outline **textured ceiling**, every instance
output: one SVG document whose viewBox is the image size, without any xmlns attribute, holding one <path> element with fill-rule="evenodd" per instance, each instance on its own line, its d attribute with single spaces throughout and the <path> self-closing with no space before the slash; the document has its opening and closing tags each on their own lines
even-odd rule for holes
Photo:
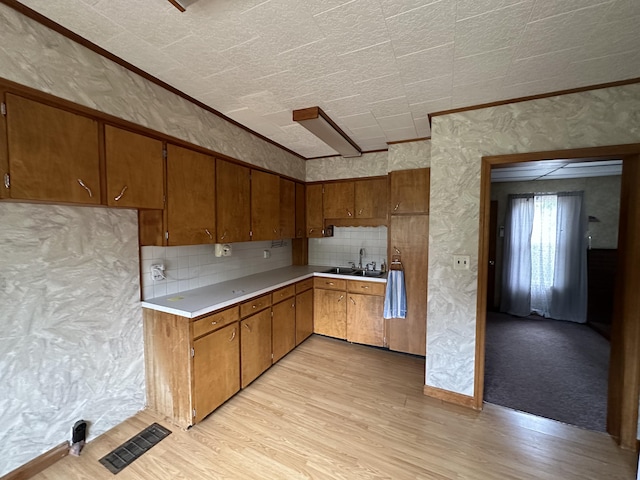
<svg viewBox="0 0 640 480">
<path fill-rule="evenodd" d="M 23 4 L 262 135 L 308 158 L 336 153 L 292 120 L 292 110 L 319 105 L 364 151 L 387 148 L 387 143 L 430 136 L 427 114 L 448 109 L 640 77 L 640 0 L 294 0 L 189 0 L 187 12 L 181 13 L 166 0 L 21 0 Z"/>
</svg>

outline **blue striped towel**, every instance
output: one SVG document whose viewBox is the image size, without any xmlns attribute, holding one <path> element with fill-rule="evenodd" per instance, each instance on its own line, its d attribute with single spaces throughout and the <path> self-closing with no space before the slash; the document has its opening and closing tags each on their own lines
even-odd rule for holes
<svg viewBox="0 0 640 480">
<path fill-rule="evenodd" d="M 384 319 L 397 318 L 406 318 L 407 307 L 405 283 L 404 278 L 404 272 L 401 270 L 391 270 L 388 274 L 384 306 Z"/>
</svg>

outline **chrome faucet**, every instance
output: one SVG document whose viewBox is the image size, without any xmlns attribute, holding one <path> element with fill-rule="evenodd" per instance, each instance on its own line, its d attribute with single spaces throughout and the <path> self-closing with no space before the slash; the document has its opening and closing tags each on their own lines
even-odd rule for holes
<svg viewBox="0 0 640 480">
<path fill-rule="evenodd" d="M 363 257 L 366 253 L 365 249 L 364 248 L 360 248 L 359 253 L 359 263 L 358 268 L 361 269 L 363 268 L 363 263 L 362 265 Z"/>
</svg>

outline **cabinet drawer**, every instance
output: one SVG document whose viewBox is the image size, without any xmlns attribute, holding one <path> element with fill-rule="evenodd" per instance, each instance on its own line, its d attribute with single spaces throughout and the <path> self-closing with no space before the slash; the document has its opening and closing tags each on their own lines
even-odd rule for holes
<svg viewBox="0 0 640 480">
<path fill-rule="evenodd" d="M 280 301 L 295 296 L 295 285 L 292 284 L 286 287 L 277 290 L 272 293 L 272 303 L 274 304 Z"/>
<path fill-rule="evenodd" d="M 348 283 L 348 291 L 354 293 L 367 294 L 369 295 L 384 296 L 386 291 L 386 284 L 384 283 L 364 281 L 357 281 L 349 280 Z"/>
<path fill-rule="evenodd" d="M 313 286 L 313 277 L 306 279 L 295 284 L 295 290 L 296 294 L 311 289 Z"/>
<path fill-rule="evenodd" d="M 222 310 L 197 320 L 193 322 L 193 337 L 196 338 L 229 324 L 235 321 L 239 320 L 239 309 L 238 305 L 227 309 Z"/>
<path fill-rule="evenodd" d="M 318 288 L 340 290 L 346 290 L 346 280 L 339 279 L 318 277 L 313 277 L 313 284 L 314 288 Z"/>
<path fill-rule="evenodd" d="M 271 294 L 267 294 L 253 299 L 243 303 L 240 306 L 240 313 L 242 318 L 246 317 L 252 314 L 271 306 Z"/>
</svg>

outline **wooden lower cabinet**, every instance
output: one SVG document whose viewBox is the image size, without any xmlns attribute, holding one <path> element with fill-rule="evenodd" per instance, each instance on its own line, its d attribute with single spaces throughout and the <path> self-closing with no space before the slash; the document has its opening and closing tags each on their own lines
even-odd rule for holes
<svg viewBox="0 0 640 480">
<path fill-rule="evenodd" d="M 300 290 L 300 293 L 296 293 L 296 321 L 295 342 L 296 346 L 300 344 L 312 334 L 314 330 L 314 291 L 310 286 L 305 290 Z M 296 286 L 296 291 L 298 291 L 298 285 L 304 282 L 300 282 Z M 309 285 L 313 285 L 310 281 Z"/>
<path fill-rule="evenodd" d="M 278 361 L 296 347 L 296 298 L 292 297 L 273 305 L 272 310 L 272 345 L 273 363 Z"/>
<path fill-rule="evenodd" d="M 348 288 L 347 317 L 347 340 L 351 342 L 381 347 L 385 346 L 385 325 L 383 315 L 385 284 L 369 282 L 355 281 L 348 281 Z"/>
<path fill-rule="evenodd" d="M 385 346 L 385 324 L 383 313 L 384 296 L 386 285 L 378 282 L 336 280 L 329 278 L 315 277 L 314 282 L 314 333 L 347 340 L 351 342 L 377 346 Z"/>
<path fill-rule="evenodd" d="M 194 423 L 199 422 L 237 392 L 240 388 L 240 367 L 239 363 L 240 347 L 239 322 L 234 323 L 211 333 L 194 341 L 193 374 L 194 381 L 193 386 Z"/>
<path fill-rule="evenodd" d="M 240 387 L 239 320 L 239 311 L 237 306 L 194 320 L 176 315 L 143 308 L 147 407 L 168 418 L 178 426 L 186 428 L 198 422 L 238 391 Z"/>
<path fill-rule="evenodd" d="M 272 365 L 272 336 L 271 309 L 266 309 L 241 321 L 241 387 L 244 388 L 248 385 L 265 371 Z"/>
<path fill-rule="evenodd" d="M 314 333 L 342 339 L 346 339 L 347 311 L 346 290 L 331 290 L 317 287 L 314 291 Z"/>
</svg>

